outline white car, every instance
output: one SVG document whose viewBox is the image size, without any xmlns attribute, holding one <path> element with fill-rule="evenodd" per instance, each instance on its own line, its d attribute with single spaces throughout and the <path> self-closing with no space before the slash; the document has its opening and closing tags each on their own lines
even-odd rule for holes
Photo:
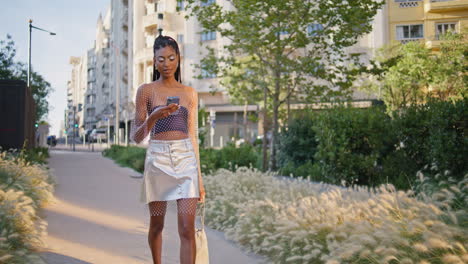
<svg viewBox="0 0 468 264">
<path fill-rule="evenodd" d="M 107 142 L 107 130 L 105 129 L 93 129 L 90 135 L 91 141 L 94 142 Z"/>
</svg>

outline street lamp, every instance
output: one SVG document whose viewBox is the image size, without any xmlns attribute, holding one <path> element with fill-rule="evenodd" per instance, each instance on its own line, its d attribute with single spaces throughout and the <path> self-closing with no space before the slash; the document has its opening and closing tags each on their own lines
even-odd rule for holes
<svg viewBox="0 0 468 264">
<path fill-rule="evenodd" d="M 51 35 L 56 35 L 56 33 L 51 32 L 41 28 L 33 26 L 32 23 L 33 22 L 31 18 L 29 21 L 29 44 L 28 63 L 28 67 L 27 82 L 27 86 L 30 87 L 31 73 L 31 43 L 32 29 L 34 28 L 42 31 L 47 32 Z"/>
</svg>

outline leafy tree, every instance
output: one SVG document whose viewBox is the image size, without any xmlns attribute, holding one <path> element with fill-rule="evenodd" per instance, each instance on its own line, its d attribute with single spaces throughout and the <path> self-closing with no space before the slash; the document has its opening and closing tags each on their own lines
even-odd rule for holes
<svg viewBox="0 0 468 264">
<path fill-rule="evenodd" d="M 11 79 L 15 77 L 18 73 L 17 72 L 17 66 L 14 60 L 15 55 L 16 51 L 14 47 L 14 43 L 10 35 L 7 35 L 7 39 L 5 40 L 0 40 L 0 79 Z"/>
<path fill-rule="evenodd" d="M 244 57 L 239 59 L 239 63 L 237 65 L 233 66 L 228 70 L 229 72 L 224 79 L 221 80 L 221 84 L 226 88 L 230 96 L 231 100 L 234 104 L 243 104 L 244 106 L 243 120 L 244 120 L 243 127 L 244 125 L 244 139 L 246 143 L 248 141 L 247 128 L 247 122 L 248 118 L 247 109 L 247 105 L 252 104 L 257 104 L 262 101 L 261 87 L 256 84 L 256 79 L 251 77 L 255 77 L 250 69 L 254 67 L 258 67 L 258 61 L 250 57 Z"/>
<path fill-rule="evenodd" d="M 362 82 L 357 83 L 358 88 L 379 94 L 387 106 L 389 112 L 407 107 L 407 106 L 426 102 L 429 97 L 439 98 L 443 100 L 454 99 L 459 99 L 467 96 L 468 77 L 467 73 L 468 67 L 468 35 L 465 31 L 459 34 L 455 33 L 449 33 L 443 36 L 440 51 L 432 52 L 424 43 L 412 42 L 406 44 L 396 43 L 382 48 L 379 52 L 370 69 L 363 69 Z"/>
<path fill-rule="evenodd" d="M 271 169 L 276 170 L 276 146 L 279 127 L 279 117 L 280 106 L 292 98 L 300 100 L 315 101 L 343 95 L 351 86 L 353 78 L 346 64 L 347 60 L 357 63 L 357 54 L 347 55 L 343 49 L 356 43 L 359 36 L 371 31 L 370 22 L 384 1 L 374 0 L 317 0 L 313 1 L 295 0 L 284 1 L 270 0 L 240 0 L 224 1 L 222 5 L 210 0 L 188 0 L 187 8 L 192 16 L 196 16 L 205 31 L 215 31 L 228 41 L 221 50 L 215 50 L 207 44 L 207 54 L 198 66 L 205 72 L 215 73 L 219 77 L 232 77 L 231 67 L 240 64 L 245 56 L 258 61 L 255 67 L 243 65 L 246 71 L 253 76 L 247 80 L 255 80 L 251 88 L 262 92 L 264 96 L 264 108 L 271 104 L 273 129 L 272 138 Z M 264 153 L 266 149 L 266 140 L 264 140 Z"/>
<path fill-rule="evenodd" d="M 451 99 L 460 99 L 467 96 L 468 78 L 468 29 L 465 29 L 461 34 L 449 32 L 442 36 L 443 41 L 441 44 L 440 52 L 436 57 L 435 68 L 431 82 L 431 95 L 444 100 Z"/>
<path fill-rule="evenodd" d="M 14 42 L 9 34 L 5 40 L 0 40 L 0 79 L 4 79 L 27 80 L 27 65 L 24 63 L 15 61 L 16 50 L 14 46 Z M 31 70 L 31 92 L 36 104 L 36 114 L 35 121 L 38 122 L 46 118 L 49 108 L 47 97 L 53 90 L 48 82 L 38 73 Z"/>
</svg>

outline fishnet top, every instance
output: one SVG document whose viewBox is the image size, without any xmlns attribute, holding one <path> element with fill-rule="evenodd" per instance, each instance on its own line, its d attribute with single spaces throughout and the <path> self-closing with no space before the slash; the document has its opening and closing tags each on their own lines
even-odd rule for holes
<svg viewBox="0 0 468 264">
<path fill-rule="evenodd" d="M 169 88 L 163 87 L 155 83 L 141 85 L 138 89 L 136 97 L 136 109 L 130 136 L 133 141 L 140 143 L 149 133 L 151 139 L 164 140 L 173 140 L 189 138 L 193 145 L 198 166 L 198 174 L 200 187 L 202 185 L 199 152 L 198 137 L 198 95 L 195 89 L 191 87 L 184 86 L 180 88 Z M 168 116 L 152 122 L 148 117 L 152 112 L 160 107 L 166 106 L 167 96 L 180 96 L 179 109 Z"/>
</svg>

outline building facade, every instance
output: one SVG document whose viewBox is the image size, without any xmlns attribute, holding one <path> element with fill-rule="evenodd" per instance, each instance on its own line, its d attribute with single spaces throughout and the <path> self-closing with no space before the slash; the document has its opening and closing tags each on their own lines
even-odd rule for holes
<svg viewBox="0 0 468 264">
<path fill-rule="evenodd" d="M 431 48 L 435 51 L 439 50 L 441 41 L 440 36 L 449 31 L 459 32 L 468 27 L 468 0 L 388 0 L 388 29 L 390 41 L 399 41 L 403 43 L 410 41 L 424 41 L 427 47 Z"/>
<path fill-rule="evenodd" d="M 84 122 L 84 118 L 82 108 L 84 104 L 84 94 L 86 93 L 87 83 L 86 84 L 87 76 L 87 56 L 80 57 L 70 57 L 69 63 L 72 65 L 71 78 L 67 85 L 67 119 L 67 134 L 72 135 L 74 130 L 76 137 L 79 133 L 79 129 L 72 130 L 76 123 L 78 128 L 83 126 Z"/>
<path fill-rule="evenodd" d="M 115 133 L 115 140 L 118 142 L 123 142 L 128 131 L 125 125 L 125 119 L 128 119 L 127 114 L 133 100 L 131 93 L 131 85 L 128 78 L 129 66 L 129 52 L 128 48 L 129 38 L 129 1 L 125 0 L 111 0 L 110 10 L 111 22 L 109 37 L 110 41 L 109 52 L 109 73 L 110 101 L 109 105 L 113 109 L 112 113 L 112 126 Z"/>
</svg>

